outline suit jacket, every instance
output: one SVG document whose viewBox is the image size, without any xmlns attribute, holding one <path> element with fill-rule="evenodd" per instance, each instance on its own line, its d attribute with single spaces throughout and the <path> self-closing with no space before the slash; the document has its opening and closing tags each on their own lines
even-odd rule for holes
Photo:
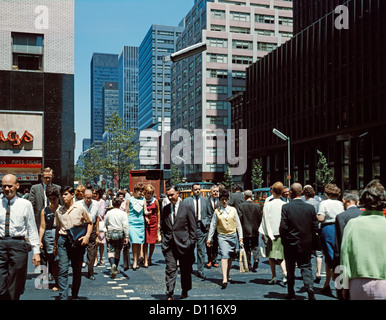
<svg viewBox="0 0 386 320">
<path fill-rule="evenodd" d="M 288 246 L 297 247 L 298 253 L 310 254 L 313 246 L 313 242 L 316 238 L 316 234 L 318 233 L 318 222 L 314 206 L 304 202 L 300 199 L 295 199 L 287 204 L 283 205 L 279 230 L 282 241 L 284 247 Z"/>
<path fill-rule="evenodd" d="M 258 237 L 259 233 L 259 229 L 262 219 L 262 213 L 260 205 L 256 204 L 251 201 L 246 201 L 240 205 L 240 216 L 239 216 L 243 231 L 243 237 Z"/>
<path fill-rule="evenodd" d="M 228 205 L 232 206 L 236 208 L 238 214 L 240 214 L 240 205 L 243 203 L 245 203 L 245 199 L 243 193 L 241 192 L 234 192 L 236 193 L 231 193 L 230 196 L 229 200 Z"/>
<path fill-rule="evenodd" d="M 201 219 L 201 223 L 202 223 L 206 231 L 208 231 L 210 226 L 211 220 L 212 215 L 208 212 L 208 198 L 204 197 L 200 194 L 199 198 L 200 200 Z M 195 215 L 196 207 L 196 203 L 194 199 L 194 196 L 192 196 L 187 198 L 182 201 L 192 207 L 194 215 Z"/>
<path fill-rule="evenodd" d="M 339 265 L 340 265 L 340 254 L 343 235 L 344 229 L 348 222 L 350 220 L 359 216 L 364 212 L 357 207 L 351 207 L 346 210 L 346 211 L 341 213 L 336 216 L 335 223 L 335 242 L 334 253 L 333 266 L 334 268 Z"/>
<path fill-rule="evenodd" d="M 38 231 L 40 227 L 41 213 L 45 206 L 45 197 L 43 183 L 38 183 L 40 184 L 33 185 L 30 190 L 29 198 L 28 199 L 32 204 L 34 210 L 35 220 L 38 229 Z M 53 184 L 52 185 L 58 188 L 60 194 L 61 187 L 59 185 Z M 62 201 L 60 196 L 59 199 L 59 203 L 62 204 Z"/>
<path fill-rule="evenodd" d="M 175 246 L 179 253 L 183 254 L 187 253 L 190 249 L 194 250 L 197 239 L 197 226 L 194 212 L 191 206 L 181 200 L 178 209 L 176 219 L 173 225 L 171 218 L 171 203 L 167 204 L 161 211 L 161 229 L 162 241 L 161 248 L 163 252 L 174 247 Z"/>
</svg>

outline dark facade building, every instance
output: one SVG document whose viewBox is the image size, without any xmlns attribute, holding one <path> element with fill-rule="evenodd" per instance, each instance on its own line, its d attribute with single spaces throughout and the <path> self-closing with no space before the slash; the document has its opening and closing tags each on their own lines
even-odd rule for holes
<svg viewBox="0 0 386 320">
<path fill-rule="evenodd" d="M 74 1 L 42 0 L 37 4 L 29 0 L 2 1 L 0 13 L 0 176 L 9 173 L 16 174 L 23 189 L 40 181 L 42 167 L 51 167 L 55 173 L 54 183 L 61 185 L 73 185 L 74 173 L 74 147 L 75 143 L 74 124 Z M 27 137 L 21 141 L 12 141 L 24 133 Z"/>
<path fill-rule="evenodd" d="M 300 18 L 304 12 L 310 12 L 305 6 L 312 6 L 313 1 L 294 1 L 295 25 L 301 25 L 304 29 L 287 42 L 264 58 L 247 69 L 247 89 L 244 96 L 244 128 L 248 130 L 248 165 L 249 171 L 244 177 L 245 186 L 250 186 L 250 178 L 253 159 L 260 158 L 264 171 L 264 178 L 268 186 L 277 181 L 287 182 L 287 144 L 272 133 L 274 127 L 291 138 L 291 168 L 292 176 L 290 182 L 310 183 L 316 186 L 317 149 L 322 151 L 334 172 L 335 182 L 342 190 L 352 188 L 361 189 L 372 179 L 377 178 L 386 183 L 386 109 L 384 105 L 386 98 L 386 10 L 385 1 L 353 0 L 345 2 L 349 13 L 349 29 L 337 29 L 335 25 L 336 15 L 331 5 L 324 9 L 333 11 L 325 15 L 318 13 L 315 17 L 323 16 L 305 28 L 305 20 L 310 24 L 311 18 L 307 16 L 304 21 Z M 303 6 L 299 13 L 299 3 Z"/>
</svg>

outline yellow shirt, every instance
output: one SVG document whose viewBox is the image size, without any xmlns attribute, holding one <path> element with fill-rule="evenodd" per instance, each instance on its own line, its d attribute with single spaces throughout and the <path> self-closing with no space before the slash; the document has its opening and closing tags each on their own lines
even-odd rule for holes
<svg viewBox="0 0 386 320">
<path fill-rule="evenodd" d="M 60 227 L 59 234 L 63 235 L 67 235 L 66 229 L 69 229 L 75 226 L 79 226 L 88 223 L 92 223 L 92 222 L 84 206 L 80 203 L 76 202 L 67 210 L 62 206 L 59 207 L 56 212 L 56 225 Z"/>
</svg>

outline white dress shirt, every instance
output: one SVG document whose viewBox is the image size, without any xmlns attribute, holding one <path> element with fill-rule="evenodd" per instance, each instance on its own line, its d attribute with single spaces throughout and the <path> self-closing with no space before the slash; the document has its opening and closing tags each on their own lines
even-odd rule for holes
<svg viewBox="0 0 386 320">
<path fill-rule="evenodd" d="M 33 207 L 30 201 L 25 199 L 19 198 L 16 196 L 11 199 L 10 220 L 9 232 L 11 237 L 24 237 L 28 238 L 30 243 L 32 247 L 33 254 L 40 254 L 40 243 L 37 226 L 36 225 Z M 5 237 L 5 222 L 6 212 L 8 201 L 5 197 L 1 199 L 0 212 L 0 237 Z"/>
<path fill-rule="evenodd" d="M 175 217 L 177 217 L 177 214 L 180 203 L 182 201 L 179 197 L 178 200 L 176 204 L 174 206 L 171 202 L 171 211 L 170 216 L 171 214 L 171 220 L 174 225 L 175 220 L 174 222 L 173 210 L 174 208 Z"/>
<path fill-rule="evenodd" d="M 96 218 L 100 215 L 100 208 L 99 204 L 96 200 L 92 200 L 92 201 L 89 208 L 87 205 L 84 199 L 82 200 L 82 204 L 86 209 L 93 224 L 96 222 Z"/>
</svg>

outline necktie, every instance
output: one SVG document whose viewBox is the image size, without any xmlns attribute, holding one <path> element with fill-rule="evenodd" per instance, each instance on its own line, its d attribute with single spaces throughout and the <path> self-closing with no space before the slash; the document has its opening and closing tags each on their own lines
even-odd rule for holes
<svg viewBox="0 0 386 320">
<path fill-rule="evenodd" d="M 5 227 L 5 237 L 9 237 L 9 233 L 10 219 L 10 215 L 11 203 L 9 199 L 8 202 L 6 210 Z"/>
<path fill-rule="evenodd" d="M 196 198 L 196 220 L 198 220 L 199 214 L 199 198 Z"/>
<path fill-rule="evenodd" d="M 173 205 L 172 204 L 172 209 L 173 223 L 174 224 L 176 220 L 175 206 Z"/>
</svg>

